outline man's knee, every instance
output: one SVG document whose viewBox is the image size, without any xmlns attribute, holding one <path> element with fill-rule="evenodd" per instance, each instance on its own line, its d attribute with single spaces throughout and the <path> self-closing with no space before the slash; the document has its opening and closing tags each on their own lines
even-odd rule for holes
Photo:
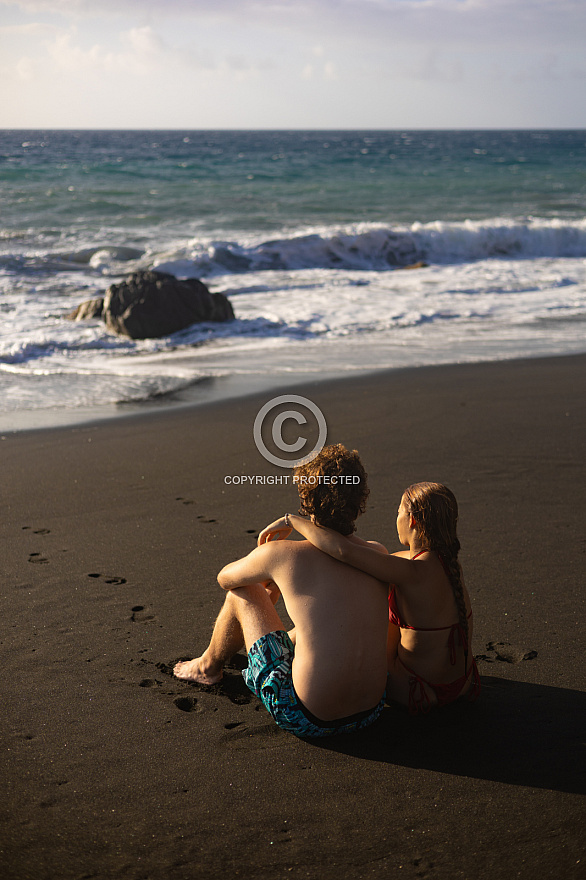
<svg viewBox="0 0 586 880">
<path fill-rule="evenodd" d="M 248 616 L 251 614 L 263 614 L 267 608 L 274 609 L 274 605 L 271 597 L 262 583 L 253 584 L 233 589 L 227 592 L 226 600 L 235 616 L 242 620 L 243 616 Z"/>
<path fill-rule="evenodd" d="M 233 600 L 264 604 L 267 601 L 271 601 L 268 593 L 264 585 L 261 582 L 236 588 L 229 591 L 228 595 L 232 596 Z"/>
<path fill-rule="evenodd" d="M 258 583 L 232 590 L 227 598 L 230 603 L 230 611 L 238 621 L 242 630 L 247 652 L 260 637 L 272 632 L 285 629 L 283 624 L 263 583 Z"/>
</svg>

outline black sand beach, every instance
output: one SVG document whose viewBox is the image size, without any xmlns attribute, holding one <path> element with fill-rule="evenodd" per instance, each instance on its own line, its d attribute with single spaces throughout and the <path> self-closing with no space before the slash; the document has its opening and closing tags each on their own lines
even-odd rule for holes
<svg viewBox="0 0 586 880">
<path fill-rule="evenodd" d="M 296 388 L 323 409 L 329 439 L 359 450 L 369 475 L 371 496 L 358 532 L 398 550 L 394 522 L 402 490 L 413 481 L 431 479 L 446 482 L 459 498 L 463 567 L 475 610 L 475 643 L 484 690 L 477 704 L 450 707 L 419 719 L 389 705 L 378 724 L 356 736 L 306 743 L 280 731 L 242 683 L 237 662 L 219 686 L 202 689 L 173 679 L 169 670 L 176 658 L 194 656 L 205 647 L 223 596 L 215 578 L 220 566 L 252 549 L 258 529 L 297 504 L 293 485 L 227 486 L 225 475 L 282 473 L 261 458 L 252 439 L 253 418 L 272 394 L 80 427 L 5 435 L 0 443 L 2 466 L 2 734 L 0 876 L 8 880 L 263 878 L 431 878 L 489 880 L 586 877 L 584 747 L 585 695 L 584 642 L 586 356 L 487 364 L 414 369 Z"/>
</svg>

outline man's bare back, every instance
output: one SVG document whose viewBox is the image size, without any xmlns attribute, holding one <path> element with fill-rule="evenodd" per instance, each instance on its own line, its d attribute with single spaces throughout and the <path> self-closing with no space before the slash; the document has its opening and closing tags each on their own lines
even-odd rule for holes
<svg viewBox="0 0 586 880">
<path fill-rule="evenodd" d="M 295 626 L 296 646 L 293 668 L 294 687 L 300 699 L 312 713 L 325 720 L 353 714 L 372 707 L 380 698 L 386 683 L 386 642 L 388 587 L 370 576 L 330 558 L 305 541 L 280 541 L 264 546 L 275 584 L 279 587 L 289 615 Z"/>
<path fill-rule="evenodd" d="M 310 712 L 325 720 L 346 716 L 371 708 L 380 698 L 386 683 L 387 586 L 360 571 L 330 558 L 305 541 L 277 541 L 257 547 L 248 556 L 227 565 L 217 577 L 223 589 L 240 592 L 240 588 L 272 581 L 280 591 L 288 613 L 295 627 L 295 658 L 293 662 L 293 680 L 296 693 Z M 182 678 L 207 684 L 221 679 L 221 671 L 212 676 L 196 661 L 178 665 L 175 674 Z"/>
<path fill-rule="evenodd" d="M 259 537 L 259 545 L 243 558 L 226 565 L 218 575 L 218 583 L 226 592 L 225 602 L 216 621 L 208 647 L 200 657 L 175 665 L 174 674 L 181 679 L 207 684 L 221 680 L 224 663 L 245 645 L 248 655 L 248 667 L 242 672 L 247 685 L 262 701 L 278 725 L 298 736 L 326 736 L 358 730 L 373 723 L 383 710 L 387 670 L 386 650 L 388 586 L 367 574 L 325 555 L 305 541 L 286 541 L 291 531 L 286 516 L 283 525 L 273 533 L 268 526 Z M 298 488 L 302 508 L 312 517 L 320 515 L 343 535 L 353 534 L 355 518 L 363 511 L 367 495 L 366 474 L 357 454 L 336 443 L 295 470 L 301 479 Z M 295 641 L 291 640 L 274 606 L 280 592 L 295 629 Z"/>
</svg>

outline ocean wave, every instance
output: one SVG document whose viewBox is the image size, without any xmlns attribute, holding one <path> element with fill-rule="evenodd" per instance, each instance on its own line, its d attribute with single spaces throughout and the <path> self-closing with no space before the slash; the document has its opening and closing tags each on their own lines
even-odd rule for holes
<svg viewBox="0 0 586 880">
<path fill-rule="evenodd" d="M 145 250 L 123 245 L 97 245 L 92 247 L 83 247 L 69 251 L 44 253 L 41 251 L 0 254 L 0 270 L 14 274 L 28 274 L 65 271 L 90 271 L 94 274 L 106 274 L 113 273 L 119 275 L 129 270 L 127 265 L 139 260 L 145 254 Z"/>
<path fill-rule="evenodd" d="M 366 223 L 350 227 L 328 227 L 306 229 L 273 239 L 214 240 L 196 239 L 177 241 L 172 245 L 152 242 L 148 248 L 140 248 L 123 243 L 86 245 L 67 250 L 3 252 L 0 256 L 0 271 L 13 275 L 82 271 L 91 275 L 119 277 L 138 269 L 154 268 L 181 277 L 211 278 L 219 275 L 242 274 L 271 270 L 336 269 L 362 271 L 386 271 L 423 262 L 443 265 L 469 263 L 492 258 L 524 259 L 574 257 L 586 257 L 586 220 L 567 221 L 532 218 L 523 221 L 503 218 L 477 221 L 414 223 L 408 226 L 382 226 Z"/>
<path fill-rule="evenodd" d="M 196 253 L 190 261 L 183 253 L 175 259 L 168 253 L 160 260 L 154 260 L 154 268 L 181 276 L 194 275 L 208 277 L 221 274 L 238 274 L 270 270 L 328 269 L 367 270 L 388 270 L 423 262 L 444 264 L 472 262 L 489 258 L 586 257 L 586 220 L 570 222 L 552 220 L 530 219 L 524 222 L 498 218 L 490 221 L 479 221 L 415 223 L 408 227 L 377 227 L 366 225 L 349 230 L 321 230 L 252 244 L 224 241 L 211 243 L 204 253 Z"/>
<path fill-rule="evenodd" d="M 232 375 L 281 376 L 315 369 L 335 374 L 353 363 L 356 369 L 374 369 L 477 358 L 484 359 L 583 351 L 586 313 L 586 259 L 487 259 L 476 262 L 454 263 L 411 272 L 307 269 L 292 271 L 225 274 L 213 286 L 232 297 L 237 320 L 223 324 L 194 325 L 163 339 L 133 340 L 111 334 L 101 321 L 75 322 L 64 319 L 75 303 L 88 297 L 88 287 L 102 280 L 72 276 L 23 279 L 15 286 L 10 278 L 3 279 L 5 308 L 0 335 L 0 413 L 51 407 L 68 408 L 153 399 L 187 389 L 200 378 Z"/>
<path fill-rule="evenodd" d="M 71 251 L 57 255 L 63 262 L 78 264 L 83 266 L 88 265 L 97 268 L 105 261 L 126 262 L 137 259 L 143 255 L 144 250 L 132 247 L 124 246 L 117 246 L 105 245 Z"/>
</svg>

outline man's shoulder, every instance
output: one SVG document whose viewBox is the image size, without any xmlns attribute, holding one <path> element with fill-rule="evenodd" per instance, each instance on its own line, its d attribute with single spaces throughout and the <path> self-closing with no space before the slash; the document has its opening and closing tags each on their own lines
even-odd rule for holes
<svg viewBox="0 0 586 880">
<path fill-rule="evenodd" d="M 287 555 L 298 552 L 303 549 L 308 548 L 314 549 L 309 541 L 303 540 L 301 541 L 285 539 L 268 541 L 256 548 L 256 551 L 276 558 L 280 556 Z"/>
<path fill-rule="evenodd" d="M 257 560 L 276 578 L 297 569 L 299 565 L 314 567 L 319 564 L 321 556 L 330 561 L 328 557 L 306 540 L 299 541 L 295 540 L 281 539 L 265 543 L 256 548 Z"/>
<path fill-rule="evenodd" d="M 283 559 L 296 557 L 300 559 L 312 556 L 319 558 L 331 559 L 327 555 L 313 545 L 307 540 L 297 540 L 281 539 L 283 540 L 274 541 L 264 545 L 270 547 L 269 554 L 267 557 L 277 561 Z"/>
</svg>

